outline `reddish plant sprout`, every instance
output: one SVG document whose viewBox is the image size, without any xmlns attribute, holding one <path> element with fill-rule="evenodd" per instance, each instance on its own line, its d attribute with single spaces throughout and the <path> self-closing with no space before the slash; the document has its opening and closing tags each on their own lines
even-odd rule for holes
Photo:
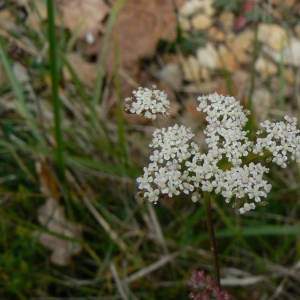
<svg viewBox="0 0 300 300">
<path fill-rule="evenodd" d="M 245 1 L 247 2 L 242 3 L 242 7 L 245 12 L 250 12 L 254 10 L 254 2 L 250 1 Z"/>
<path fill-rule="evenodd" d="M 241 6 L 241 15 L 238 16 L 235 21 L 233 26 L 235 31 L 239 32 L 243 30 L 251 21 L 251 20 L 247 14 L 253 11 L 255 7 L 253 1 L 245 1 Z"/>
<path fill-rule="evenodd" d="M 226 290 L 221 290 L 221 288 L 217 286 L 217 285 L 213 277 L 209 275 L 205 276 L 204 270 L 194 270 L 193 269 L 191 278 L 188 283 L 188 284 L 194 288 L 202 288 L 202 289 L 199 293 L 191 292 L 189 295 L 190 298 L 196 300 L 208 300 L 212 299 L 221 300 L 229 300 L 232 298 Z M 214 297 L 212 298 L 209 297 Z"/>
<path fill-rule="evenodd" d="M 242 15 L 243 16 L 238 16 L 235 21 L 234 24 L 234 30 L 237 32 L 239 32 L 243 30 L 249 22 L 249 20 L 246 16 Z"/>
</svg>

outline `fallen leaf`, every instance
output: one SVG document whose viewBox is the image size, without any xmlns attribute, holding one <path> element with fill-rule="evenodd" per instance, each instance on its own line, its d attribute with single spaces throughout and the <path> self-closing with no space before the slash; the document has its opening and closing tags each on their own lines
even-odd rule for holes
<svg viewBox="0 0 300 300">
<path fill-rule="evenodd" d="M 64 236 L 68 238 L 79 238 L 81 235 L 81 227 L 68 221 L 65 216 L 63 207 L 59 205 L 57 201 L 52 198 L 48 198 L 45 204 L 38 209 L 38 219 L 41 225 L 46 226 L 48 230 Z M 39 231 L 35 231 L 34 234 L 38 239 L 41 244 L 48 248 L 52 249 L 51 261 L 55 264 L 62 266 L 67 265 L 71 256 L 80 252 L 82 248 L 81 244 L 46 233 L 42 233 Z"/>
<path fill-rule="evenodd" d="M 102 23 L 105 18 L 111 9 L 106 5 L 105 0 L 83 0 L 85 1 L 77 0 L 57 0 L 57 5 L 62 15 L 63 23 L 71 32 L 76 32 L 74 31 L 79 30 L 79 37 L 84 38 L 89 42 L 94 42 L 99 33 L 104 31 L 104 26 Z"/>
<path fill-rule="evenodd" d="M 112 76 L 116 69 L 115 57 L 116 53 L 116 48 L 118 49 L 119 63 L 119 67 L 125 70 L 127 74 L 136 78 L 137 69 L 139 69 L 139 62 L 141 58 L 148 58 L 154 55 L 158 41 L 163 39 L 170 41 L 174 40 L 176 33 L 176 17 L 173 4 L 175 3 L 178 7 L 183 4 L 186 0 L 179 0 L 175 1 L 169 0 L 155 0 L 151 1 L 143 0 L 127 0 L 118 16 L 117 20 L 109 41 L 108 50 L 106 54 L 106 70 L 108 75 Z M 90 47 L 89 54 L 99 55 L 103 48 L 104 36 L 95 45 Z"/>
<path fill-rule="evenodd" d="M 87 86 L 91 88 L 94 86 L 97 75 L 97 68 L 96 64 L 85 61 L 81 55 L 77 53 L 71 53 L 67 55 L 67 57 L 68 61 L 81 81 Z M 67 67 L 64 67 L 63 71 L 64 77 L 66 81 L 71 81 L 73 78 L 69 71 Z"/>
<path fill-rule="evenodd" d="M 26 7 L 26 8 L 28 15 L 28 17 L 26 19 L 26 24 L 31 28 L 37 31 L 41 31 L 42 27 L 42 21 L 45 21 L 47 18 L 47 8 L 46 4 L 41 1 L 35 1 L 33 4 L 33 5 L 32 9 L 29 2 Z"/>
<path fill-rule="evenodd" d="M 15 17 L 13 13 L 7 9 L 0 11 L 0 28 L 7 31 L 13 30 L 15 26 L 15 21 L 16 23 Z"/>
<path fill-rule="evenodd" d="M 51 163 L 48 159 L 42 162 L 36 162 L 36 168 L 40 177 L 41 189 L 42 193 L 47 197 L 45 204 L 38 208 L 37 215 L 39 223 L 44 226 L 50 231 L 61 235 L 68 238 L 77 238 L 81 237 L 81 226 L 70 222 L 66 219 L 63 206 L 59 204 L 60 193 L 57 180 L 51 170 Z M 46 247 L 50 248 L 52 250 L 51 261 L 55 264 L 62 266 L 67 265 L 71 256 L 80 252 L 83 247 L 78 243 L 43 232 L 39 231 L 35 231 L 33 234 L 37 237 L 40 243 Z"/>
<path fill-rule="evenodd" d="M 56 179 L 51 171 L 51 167 L 49 159 L 42 162 L 44 163 L 42 163 L 38 161 L 36 163 L 36 169 L 38 173 L 39 174 L 41 187 L 40 188 L 41 191 L 45 196 L 53 198 L 58 200 L 60 198 L 60 194 L 57 180 Z"/>
</svg>

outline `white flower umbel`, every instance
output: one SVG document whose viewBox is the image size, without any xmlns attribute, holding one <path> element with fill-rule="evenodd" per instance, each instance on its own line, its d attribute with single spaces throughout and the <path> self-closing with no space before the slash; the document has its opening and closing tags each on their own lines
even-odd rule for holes
<svg viewBox="0 0 300 300">
<path fill-rule="evenodd" d="M 297 122 L 297 118 L 291 118 L 285 115 L 284 120 L 286 121 L 278 122 L 272 122 L 268 121 L 268 120 L 261 124 L 264 130 L 267 134 L 267 136 L 263 138 L 258 138 L 255 146 L 253 152 L 257 154 L 264 155 L 265 150 L 269 151 L 272 156 L 272 161 L 278 165 L 284 168 L 287 166 L 287 162 L 289 157 L 297 162 L 300 162 L 300 135 L 299 137 L 300 130 L 296 129 Z M 263 134 L 263 131 L 258 133 Z"/>
<path fill-rule="evenodd" d="M 191 178 L 188 171 L 183 169 L 182 163 L 191 157 L 192 153 L 198 152 L 199 150 L 195 143 L 191 142 L 191 138 L 195 135 L 192 134 L 190 129 L 176 124 L 172 127 L 160 129 L 156 129 L 154 133 L 152 142 L 149 146 L 154 149 L 150 157 L 151 162 L 147 168 L 144 168 L 144 175 L 138 178 L 139 188 L 144 191 L 143 198 L 145 198 L 152 202 L 156 203 L 160 196 L 167 195 L 170 197 L 178 195 L 182 192 L 188 194 L 195 189 L 194 184 L 190 184 Z"/>
<path fill-rule="evenodd" d="M 156 119 L 157 113 L 167 117 L 170 113 L 170 103 L 167 99 L 167 94 L 164 92 L 157 89 L 156 90 L 156 86 L 153 86 L 152 89 L 144 88 L 139 87 L 137 90 L 133 91 L 133 97 L 129 97 L 125 99 L 126 103 L 124 110 L 128 113 L 136 114 L 144 117 L 150 119 Z"/>
<path fill-rule="evenodd" d="M 268 151 L 272 156 L 270 160 L 282 167 L 286 167 L 289 158 L 300 163 L 300 131 L 296 127 L 297 120 L 286 116 L 283 122 L 275 122 L 265 121 L 261 125 L 265 132 L 265 137 L 258 136 L 256 143 L 248 140 L 247 133 L 244 128 L 248 120 L 247 116 L 250 112 L 246 110 L 232 97 L 227 97 L 215 94 L 197 98 L 199 102 L 198 110 L 206 113 L 207 128 L 204 132 L 208 149 L 207 153 L 201 153 L 198 146 L 192 140 L 194 135 L 190 129 L 176 124 L 172 127 L 154 130 L 152 142 L 149 146 L 153 149 L 150 158 L 151 163 L 144 170 L 144 174 L 137 179 L 141 197 L 155 203 L 164 195 L 172 197 L 181 193 L 192 194 L 191 198 L 194 203 L 202 197 L 202 193 L 214 192 L 223 196 L 228 204 L 232 198 L 237 199 L 238 206 L 242 206 L 239 210 L 242 214 L 255 208 L 255 204 L 246 200 L 249 199 L 261 205 L 267 203 L 261 199 L 266 197 L 270 191 L 272 186 L 263 178 L 265 173 L 269 172 L 268 168 L 258 163 L 243 164 L 243 158 L 251 154 L 265 155 Z M 140 97 L 139 106 L 149 109 L 150 105 L 147 97 Z M 148 106 L 143 106 L 144 99 Z M 141 95 L 145 94 L 141 90 Z M 148 89 L 146 94 L 150 93 Z M 226 164 L 226 168 L 222 168 Z"/>
</svg>

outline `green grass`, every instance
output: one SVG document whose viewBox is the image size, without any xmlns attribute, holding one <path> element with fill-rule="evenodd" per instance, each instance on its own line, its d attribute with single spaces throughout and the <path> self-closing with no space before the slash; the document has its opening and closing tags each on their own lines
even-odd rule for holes
<svg viewBox="0 0 300 300">
<path fill-rule="evenodd" d="M 39 34 L 24 26 L 23 33 L 38 50 L 46 39 L 50 46 L 50 54 L 37 61 L 33 56 L 26 54 L 29 85 L 34 91 L 34 98 L 28 95 L 25 84 L 19 82 L 13 70 L 14 60 L 7 53 L 11 45 L 8 39 L 0 38 L 0 59 L 9 77 L 9 83 L 0 89 L 2 103 L 13 103 L 14 109 L 0 114 L 0 250 L 0 295 L 6 299 L 27 299 L 37 297 L 97 297 L 101 299 L 187 299 L 190 289 L 186 284 L 193 268 L 201 268 L 212 274 L 213 266 L 210 253 L 204 203 L 192 203 L 188 197 L 184 196 L 162 201 L 156 205 L 137 202 L 135 198 L 136 190 L 135 178 L 141 174 L 146 154 L 131 142 L 132 129 L 127 126 L 123 118 L 120 81 L 117 75 L 112 85 L 118 96 L 115 116 L 97 115 L 103 103 L 105 50 L 100 60 L 98 77 L 94 90 L 87 89 L 72 68 L 64 51 L 74 45 L 74 37 L 65 34 L 65 29 L 54 27 L 52 1 L 48 1 L 49 22 Z M 299 168 L 292 165 L 281 173 L 274 166 L 268 175 L 273 188 L 267 200 L 270 204 L 244 216 L 240 215 L 220 197 L 214 197 L 213 212 L 221 270 L 221 278 L 232 277 L 239 272 L 247 272 L 246 277 L 264 276 L 266 281 L 244 286 L 223 286 L 237 299 L 270 299 L 284 278 L 283 269 L 295 272 L 287 278 L 280 299 L 291 299 L 291 295 L 299 297 L 300 293 L 295 280 L 297 273 L 291 269 L 300 259 L 299 242 Z M 63 207 L 67 220 L 80 225 L 83 233 L 79 236 L 67 236 L 39 223 L 38 209 L 51 196 Z M 65 267 L 51 263 L 51 250 L 41 245 L 34 232 L 45 233 L 62 240 L 79 243 L 82 247 L 80 254 L 71 257 Z M 108 38 L 124 1 L 117 1 L 109 20 Z M 283 61 L 280 65 L 280 90 L 278 98 L 283 110 L 284 66 Z M 251 70 L 250 104 L 255 86 L 255 51 Z M 64 82 L 61 72 L 63 67 L 68 69 L 72 77 L 72 82 Z M 37 162 L 42 165 L 47 175 L 46 184 L 36 167 Z M 248 129 L 255 130 L 257 126 L 253 117 Z M 140 136 L 138 143 L 147 143 L 148 137 Z M 50 190 L 48 194 L 40 190 L 46 185 Z M 115 56 L 118 62 L 119 53 L 116 47 Z M 228 86 L 232 82 L 228 73 Z"/>
</svg>

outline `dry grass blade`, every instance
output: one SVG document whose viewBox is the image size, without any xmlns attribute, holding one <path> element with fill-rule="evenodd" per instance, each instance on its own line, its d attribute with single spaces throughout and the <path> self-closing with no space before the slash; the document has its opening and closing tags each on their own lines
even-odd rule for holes
<svg viewBox="0 0 300 300">
<path fill-rule="evenodd" d="M 108 223 L 100 214 L 95 208 L 92 204 L 90 200 L 86 197 L 82 197 L 83 202 L 95 218 L 97 221 L 103 228 L 110 237 L 119 247 L 119 248 L 125 252 L 128 252 L 128 249 L 126 245 L 123 240 L 119 238 L 118 234 L 114 231 Z"/>
<path fill-rule="evenodd" d="M 125 243 L 111 227 L 108 223 L 95 208 L 89 198 L 85 196 L 82 196 L 82 199 L 85 205 L 92 214 L 97 221 L 103 228 L 105 231 L 110 237 L 118 246 L 121 250 L 128 253 L 128 249 Z M 72 184 L 77 190 L 77 191 L 83 195 L 84 195 L 75 179 L 71 177 Z M 72 174 L 68 173 L 68 177 L 70 178 Z"/>
<path fill-rule="evenodd" d="M 262 282 L 266 282 L 268 279 L 264 276 L 249 276 L 245 278 L 225 278 L 221 279 L 221 284 L 225 286 L 245 286 L 254 285 Z"/>
<path fill-rule="evenodd" d="M 0 30 L 0 36 L 7 39 L 13 44 L 17 46 L 21 49 L 33 56 L 36 57 L 38 57 L 40 53 L 33 44 L 26 44 L 22 41 L 14 37 L 8 33 L 8 32 L 1 29 Z M 28 42 L 28 40 L 25 41 Z"/>
<path fill-rule="evenodd" d="M 128 300 L 129 298 L 129 297 L 124 288 L 122 283 L 120 279 L 117 271 L 115 266 L 113 262 L 111 262 L 109 267 L 110 267 L 111 272 L 114 279 L 116 283 L 116 285 L 122 299 L 124 300 Z"/>
<path fill-rule="evenodd" d="M 179 251 L 174 252 L 176 253 L 166 255 L 164 256 L 154 263 L 134 273 L 124 280 L 125 283 L 129 283 L 134 281 L 145 276 L 150 273 L 160 268 L 169 262 L 175 259 L 180 253 Z"/>
<path fill-rule="evenodd" d="M 153 208 L 153 204 L 148 202 L 147 201 L 147 205 L 152 221 L 152 225 L 153 230 L 156 235 L 156 238 L 161 245 L 165 254 L 169 253 L 168 252 L 167 246 L 162 232 L 161 227 L 158 220 L 154 209 Z"/>
</svg>

